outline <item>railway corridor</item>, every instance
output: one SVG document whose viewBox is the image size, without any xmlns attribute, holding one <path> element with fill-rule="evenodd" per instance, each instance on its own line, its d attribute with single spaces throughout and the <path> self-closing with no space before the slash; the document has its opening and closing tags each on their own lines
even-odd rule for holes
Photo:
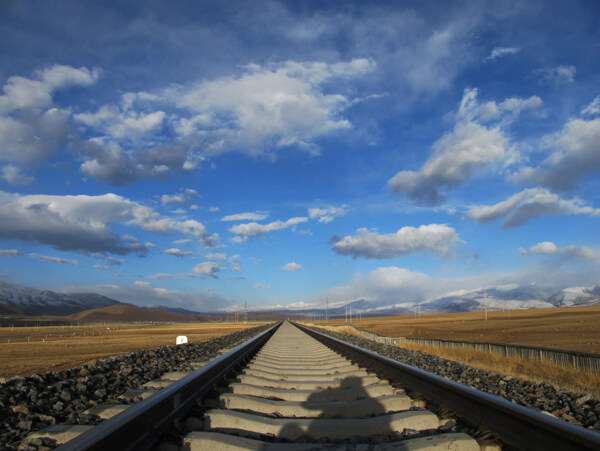
<svg viewBox="0 0 600 451">
<path fill-rule="evenodd" d="M 270 451 L 282 449 L 305 450 L 324 447 L 328 449 L 461 450 L 480 450 L 478 442 L 467 434 L 442 432 L 448 419 L 440 418 L 426 408 L 422 401 L 415 401 L 389 384 L 337 354 L 286 321 L 280 327 L 242 372 L 204 415 L 202 430 L 191 432 L 183 440 L 183 450 L 207 450 L 251 449 Z"/>
</svg>

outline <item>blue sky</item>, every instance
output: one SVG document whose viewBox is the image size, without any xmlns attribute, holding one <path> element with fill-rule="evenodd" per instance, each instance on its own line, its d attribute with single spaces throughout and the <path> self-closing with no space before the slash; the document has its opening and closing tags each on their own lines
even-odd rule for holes
<svg viewBox="0 0 600 451">
<path fill-rule="evenodd" d="M 96 2 L 62 1 L 58 3 L 25 1 L 5 3 L 0 11 L 0 273 L 6 282 L 60 291 L 93 291 L 140 305 L 160 304 L 206 311 L 241 304 L 267 306 L 367 299 L 379 305 L 429 299 L 452 291 L 524 283 L 556 287 L 596 284 L 600 279 L 600 5 L 590 1 L 466 2 L 251 2 Z"/>
</svg>

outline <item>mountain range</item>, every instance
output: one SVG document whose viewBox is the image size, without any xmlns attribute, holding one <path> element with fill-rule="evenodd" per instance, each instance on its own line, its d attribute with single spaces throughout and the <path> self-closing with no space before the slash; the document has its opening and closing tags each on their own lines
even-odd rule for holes
<svg viewBox="0 0 600 451">
<path fill-rule="evenodd" d="M 385 315 L 414 314 L 417 309 L 422 313 L 445 312 L 463 312 L 483 310 L 524 309 L 600 305 L 600 283 L 590 287 L 568 287 L 558 291 L 533 285 L 514 285 L 467 291 L 454 292 L 431 300 L 413 300 L 399 303 L 391 301 L 374 302 L 364 299 L 341 302 L 330 303 L 326 311 L 330 317 L 343 317 L 350 308 L 354 314 L 359 312 L 364 315 Z M 51 291 L 34 289 L 0 281 L 0 315 L 18 315 L 40 316 L 44 315 L 69 316 L 73 319 L 94 321 L 101 320 L 116 320 L 120 317 L 145 321 L 183 321 L 206 320 L 217 315 L 224 316 L 241 311 L 239 307 L 227 307 L 213 313 L 202 313 L 182 308 L 174 308 L 166 306 L 156 306 L 140 307 L 118 301 L 96 293 L 58 293 Z M 300 302 L 283 306 L 250 307 L 249 315 L 253 320 L 263 317 L 268 311 L 282 318 L 288 315 L 325 315 L 327 306 Z"/>
</svg>

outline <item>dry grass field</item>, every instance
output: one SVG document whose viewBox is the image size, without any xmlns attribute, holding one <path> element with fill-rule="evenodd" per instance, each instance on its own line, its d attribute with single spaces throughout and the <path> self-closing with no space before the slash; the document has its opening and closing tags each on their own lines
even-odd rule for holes
<svg viewBox="0 0 600 451">
<path fill-rule="evenodd" d="M 224 335 L 247 328 L 255 327 L 266 323 L 253 322 L 246 325 L 242 323 L 194 323 L 173 325 L 119 324 L 84 326 L 23 327 L 15 328 L 6 327 L 0 328 L 0 377 L 8 378 L 17 375 L 25 376 L 48 371 L 80 366 L 95 359 L 99 359 L 121 354 L 136 350 L 175 344 L 177 335 L 186 335 L 191 343 Z"/>
<path fill-rule="evenodd" d="M 600 353 L 600 306 L 591 307 L 519 310 L 514 310 L 509 312 L 497 311 L 488 311 L 488 321 L 484 321 L 484 312 L 424 315 L 419 318 L 409 316 L 352 319 L 352 326 L 386 336 L 397 337 L 432 338 L 450 340 L 515 344 L 553 348 L 584 352 Z M 347 324 L 345 319 L 330 320 L 328 324 L 337 325 Z"/>
<path fill-rule="evenodd" d="M 484 321 L 484 313 L 476 312 L 449 314 L 426 315 L 416 318 L 412 316 L 353 319 L 352 324 L 356 328 L 372 332 L 385 336 L 400 337 L 433 338 L 449 340 L 514 344 L 562 349 L 584 352 L 600 353 L 600 307 L 590 307 L 510 311 L 510 317 L 507 312 L 498 311 L 488 312 L 488 321 Z M 476 368 L 497 372 L 540 382 L 544 381 L 577 392 L 589 392 L 600 398 L 600 374 L 589 371 L 582 371 L 548 363 L 514 357 L 507 358 L 476 350 L 444 348 L 421 344 L 407 343 L 403 347 L 424 352 L 467 364 Z M 329 325 L 346 325 L 345 320 L 328 321 Z M 342 328 L 336 330 L 351 332 Z"/>
</svg>

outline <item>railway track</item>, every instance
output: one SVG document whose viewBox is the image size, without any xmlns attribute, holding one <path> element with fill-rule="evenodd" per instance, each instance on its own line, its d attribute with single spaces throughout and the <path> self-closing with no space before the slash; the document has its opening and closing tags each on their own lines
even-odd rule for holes
<svg viewBox="0 0 600 451">
<path fill-rule="evenodd" d="M 212 450 L 249 449 L 272 451 L 282 449 L 305 450 L 318 448 L 335 449 L 463 450 L 524 449 L 600 449 L 600 434 L 596 433 L 432 375 L 304 328 L 284 322 L 191 374 L 59 447 L 60 450 L 101 449 L 125 449 Z M 476 432 L 470 435 L 457 429 Z M 468 427 L 456 428 L 457 423 Z"/>
</svg>

